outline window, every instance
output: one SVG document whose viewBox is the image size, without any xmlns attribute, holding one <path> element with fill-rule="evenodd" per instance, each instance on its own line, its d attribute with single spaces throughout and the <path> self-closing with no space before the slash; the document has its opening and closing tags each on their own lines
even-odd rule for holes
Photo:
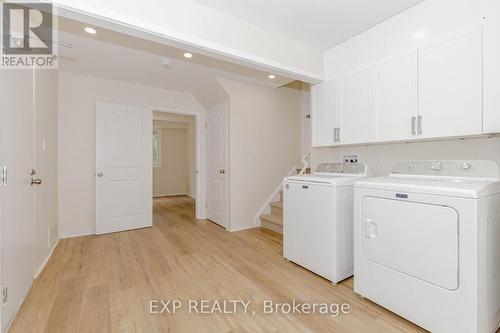
<svg viewBox="0 0 500 333">
<path fill-rule="evenodd" d="M 160 129 L 153 131 L 153 155 L 152 153 L 153 159 L 153 167 L 157 168 L 161 166 L 160 160 L 161 156 L 160 157 L 161 145 L 161 134 Z"/>
</svg>

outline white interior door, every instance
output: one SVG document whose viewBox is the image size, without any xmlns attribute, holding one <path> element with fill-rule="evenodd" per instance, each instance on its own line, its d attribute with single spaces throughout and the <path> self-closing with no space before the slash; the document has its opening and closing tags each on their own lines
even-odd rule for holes
<svg viewBox="0 0 500 333">
<path fill-rule="evenodd" d="M 29 70 L 3 70 L 0 76 L 0 90 L 2 94 L 0 98 L 0 165 L 7 168 L 7 176 L 1 187 L 2 202 L 1 231 L 1 271 L 2 287 L 7 286 L 7 299 L 2 299 L 1 317 L 3 330 L 8 325 L 24 299 L 32 283 L 33 277 L 33 244 L 34 238 L 33 229 L 33 189 L 30 183 L 31 177 L 29 172 L 33 165 L 33 146 L 34 142 L 33 129 L 33 72 Z"/>
<path fill-rule="evenodd" d="M 419 136 L 424 138 L 477 134 L 482 133 L 482 56 L 481 29 L 474 29 L 448 38 L 419 49 Z"/>
<path fill-rule="evenodd" d="M 207 218 L 212 221 L 226 228 L 227 228 L 227 207 L 228 203 L 227 176 L 227 145 L 226 104 L 212 110 L 208 113 L 207 122 L 207 151 L 208 155 L 207 200 Z"/>
<path fill-rule="evenodd" d="M 152 111 L 143 108 L 103 103 L 97 103 L 96 108 L 96 195 L 95 199 L 96 223 L 96 234 L 115 232 L 152 226 Z"/>
</svg>

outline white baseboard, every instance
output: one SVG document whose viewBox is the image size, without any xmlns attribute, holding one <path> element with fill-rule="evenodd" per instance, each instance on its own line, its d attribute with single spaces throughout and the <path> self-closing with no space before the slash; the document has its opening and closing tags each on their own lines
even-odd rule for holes
<svg viewBox="0 0 500 333">
<path fill-rule="evenodd" d="M 184 192 L 182 193 L 167 193 L 155 194 L 154 193 L 153 198 L 165 197 L 172 196 L 180 196 L 185 195 L 190 196 L 190 195 Z"/>
<path fill-rule="evenodd" d="M 46 258 L 40 266 L 36 272 L 34 276 L 34 279 L 38 279 L 37 278 L 43 270 L 50 259 L 53 253 L 59 242 L 59 237 L 56 242 L 50 251 Z"/>
<path fill-rule="evenodd" d="M 227 229 L 227 231 L 232 232 L 234 232 L 246 230 L 258 228 L 260 226 L 256 226 L 252 225 L 254 226 L 246 226 L 238 228 L 233 228 Z"/>
<path fill-rule="evenodd" d="M 96 234 L 92 231 L 79 231 L 75 232 L 60 232 L 59 235 L 59 239 L 62 239 L 71 238 L 85 236 L 93 235 Z"/>
</svg>

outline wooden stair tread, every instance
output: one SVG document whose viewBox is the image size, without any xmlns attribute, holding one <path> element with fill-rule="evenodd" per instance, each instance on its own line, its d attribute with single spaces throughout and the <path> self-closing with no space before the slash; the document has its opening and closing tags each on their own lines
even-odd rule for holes
<svg viewBox="0 0 500 333">
<path fill-rule="evenodd" d="M 283 209 L 283 202 L 281 201 L 277 201 L 275 202 L 271 202 L 270 206 L 271 204 L 271 206 L 276 208 Z"/>
<path fill-rule="evenodd" d="M 283 219 L 280 217 L 273 214 L 265 214 L 260 216 L 261 219 L 267 221 L 267 222 L 282 226 L 283 224 Z"/>
</svg>

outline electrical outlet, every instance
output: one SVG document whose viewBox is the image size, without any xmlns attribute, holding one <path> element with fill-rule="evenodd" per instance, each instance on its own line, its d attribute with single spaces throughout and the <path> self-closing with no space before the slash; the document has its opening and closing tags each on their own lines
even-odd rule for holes
<svg viewBox="0 0 500 333">
<path fill-rule="evenodd" d="M 344 155 L 343 158 L 343 162 L 346 163 L 358 163 L 358 155 Z"/>
</svg>

